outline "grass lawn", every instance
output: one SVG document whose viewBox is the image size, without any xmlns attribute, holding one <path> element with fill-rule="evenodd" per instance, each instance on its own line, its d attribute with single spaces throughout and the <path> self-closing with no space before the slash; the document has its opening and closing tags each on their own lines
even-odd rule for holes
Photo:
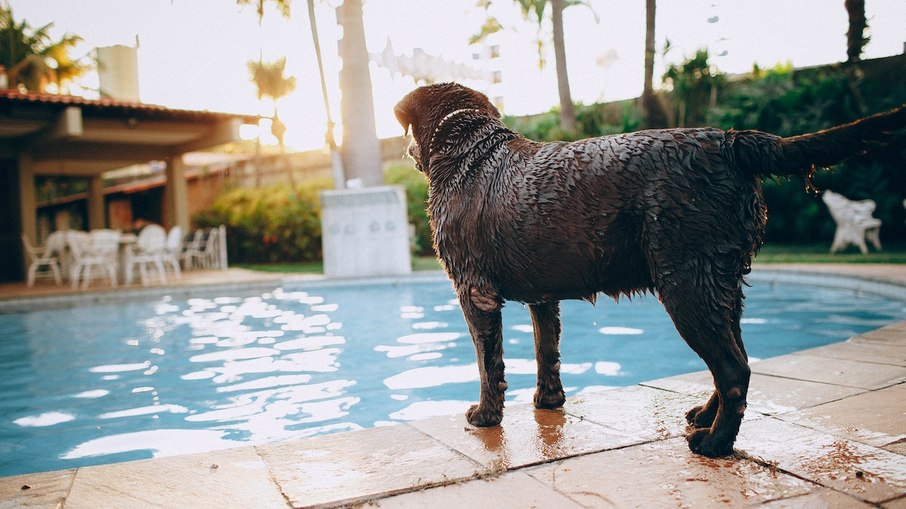
<svg viewBox="0 0 906 509">
<path fill-rule="evenodd" d="M 861 254 L 858 249 L 852 246 L 835 254 L 829 254 L 830 243 L 800 245 L 790 244 L 775 244 L 767 243 L 763 246 L 755 260 L 755 264 L 786 263 L 906 263 L 906 243 L 890 243 L 882 244 L 883 250 L 878 252 L 869 247 L 869 253 L 865 255 Z"/>
<path fill-rule="evenodd" d="M 881 252 L 870 250 L 867 255 L 862 255 L 855 247 L 850 247 L 846 250 L 833 255 L 829 253 L 829 244 L 818 244 L 796 245 L 768 243 L 764 245 L 755 260 L 755 264 L 788 263 L 906 263 L 906 243 L 887 243 Z M 322 262 L 308 262 L 306 263 L 246 264 L 233 264 L 232 266 L 265 272 L 282 273 L 323 273 L 323 266 Z M 413 271 L 441 270 L 440 265 L 434 257 L 415 257 L 412 261 Z"/>
</svg>

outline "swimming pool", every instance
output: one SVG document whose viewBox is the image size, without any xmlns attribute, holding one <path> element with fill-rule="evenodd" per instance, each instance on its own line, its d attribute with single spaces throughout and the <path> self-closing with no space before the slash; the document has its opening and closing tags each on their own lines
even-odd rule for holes
<svg viewBox="0 0 906 509">
<path fill-rule="evenodd" d="M 289 283 L 265 292 L 190 298 L 165 297 L 144 301 L 0 315 L 0 472 L 2 476 L 262 443 L 461 412 L 477 399 L 477 372 L 472 345 L 449 283 L 440 278 L 420 283 L 344 285 Z M 615 303 L 602 298 L 595 307 L 583 302 L 563 302 L 562 379 L 569 396 L 596 386 L 621 386 L 705 368 L 703 364 L 683 342 L 654 296 Z M 905 302 L 847 290 L 787 284 L 756 283 L 747 292 L 743 331 L 750 357 L 765 358 L 838 341 L 905 317 Z M 530 316 L 522 306 L 511 302 L 504 308 L 504 343 L 509 401 L 530 401 L 535 381 Z"/>
</svg>

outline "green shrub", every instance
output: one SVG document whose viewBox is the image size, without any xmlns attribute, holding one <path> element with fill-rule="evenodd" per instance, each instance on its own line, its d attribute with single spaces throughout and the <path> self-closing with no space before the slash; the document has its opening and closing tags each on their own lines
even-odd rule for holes
<svg viewBox="0 0 906 509">
<path fill-rule="evenodd" d="M 308 181 L 293 188 L 286 184 L 280 184 L 259 189 L 231 188 L 218 197 L 211 209 L 195 216 L 195 221 L 201 228 L 224 224 L 227 230 L 229 260 L 241 263 L 305 262 L 321 260 L 321 236 L 319 191 L 331 188 L 330 179 Z"/>
<path fill-rule="evenodd" d="M 426 177 L 414 168 L 414 164 L 410 161 L 400 161 L 391 163 L 385 167 L 384 174 L 385 183 L 389 185 L 399 185 L 404 188 L 407 201 L 407 210 L 408 222 L 415 227 L 415 235 L 413 241 L 413 254 L 425 256 L 434 254 L 431 231 L 427 211 L 427 199 L 428 195 Z"/>
</svg>

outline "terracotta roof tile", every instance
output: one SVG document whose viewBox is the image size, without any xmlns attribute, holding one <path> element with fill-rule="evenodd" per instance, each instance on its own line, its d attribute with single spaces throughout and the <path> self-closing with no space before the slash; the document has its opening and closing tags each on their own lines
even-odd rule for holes
<svg viewBox="0 0 906 509">
<path fill-rule="evenodd" d="M 0 89 L 0 105 L 6 102 L 11 103 L 22 103 L 52 105 L 69 105 L 82 106 L 103 110 L 138 113 L 142 112 L 168 114 L 178 116 L 203 117 L 240 117 L 247 121 L 255 119 L 254 115 L 226 113 L 194 110 L 174 109 L 159 105 L 137 102 L 116 100 L 107 98 L 97 99 L 92 99 L 79 96 L 60 94 L 32 93 L 31 92 L 23 93 L 15 89 Z"/>
</svg>

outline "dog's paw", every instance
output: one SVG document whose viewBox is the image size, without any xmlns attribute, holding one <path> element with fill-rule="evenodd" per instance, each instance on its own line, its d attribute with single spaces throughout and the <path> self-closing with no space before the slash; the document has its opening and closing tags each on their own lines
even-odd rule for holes
<svg viewBox="0 0 906 509">
<path fill-rule="evenodd" d="M 477 404 L 471 406 L 465 415 L 470 424 L 477 427 L 487 427 L 499 425 L 502 420 L 502 411 L 494 411 L 487 408 L 482 408 Z"/>
<path fill-rule="evenodd" d="M 536 390 L 533 400 L 535 407 L 539 409 L 552 409 L 562 407 L 565 402 L 565 394 L 562 389 L 558 391 L 544 392 Z"/>
<path fill-rule="evenodd" d="M 710 428 L 716 416 L 716 411 L 712 411 L 706 406 L 703 405 L 694 407 L 686 413 L 685 417 L 688 424 L 697 428 Z"/>
<path fill-rule="evenodd" d="M 733 451 L 733 440 L 722 439 L 711 432 L 709 428 L 697 428 L 688 434 L 686 438 L 691 451 L 698 454 L 709 457 L 721 457 L 730 455 Z"/>
</svg>

